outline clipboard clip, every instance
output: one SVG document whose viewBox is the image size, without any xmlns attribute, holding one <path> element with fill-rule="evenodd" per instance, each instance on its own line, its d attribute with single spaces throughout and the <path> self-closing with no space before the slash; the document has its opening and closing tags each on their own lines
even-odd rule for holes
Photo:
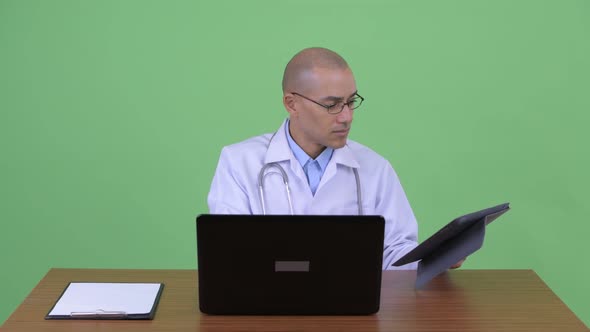
<svg viewBox="0 0 590 332">
<path fill-rule="evenodd" d="M 102 309 L 98 309 L 94 311 L 84 312 L 72 312 L 70 313 L 70 317 L 77 318 L 123 318 L 127 317 L 127 313 L 124 311 L 107 311 Z"/>
</svg>

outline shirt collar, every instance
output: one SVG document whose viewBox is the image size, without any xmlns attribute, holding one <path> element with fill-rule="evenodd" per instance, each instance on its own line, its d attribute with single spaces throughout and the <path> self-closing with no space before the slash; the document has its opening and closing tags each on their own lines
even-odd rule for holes
<svg viewBox="0 0 590 332">
<path fill-rule="evenodd" d="M 295 157 L 301 165 L 303 167 L 310 159 L 313 160 L 294 140 L 290 134 L 289 129 L 289 120 L 287 120 L 285 127 L 286 136 L 290 147 Z M 325 171 L 326 167 L 330 160 L 335 149 L 328 147 L 325 148 L 319 156 L 315 159 L 318 163 L 322 171 Z"/>
</svg>

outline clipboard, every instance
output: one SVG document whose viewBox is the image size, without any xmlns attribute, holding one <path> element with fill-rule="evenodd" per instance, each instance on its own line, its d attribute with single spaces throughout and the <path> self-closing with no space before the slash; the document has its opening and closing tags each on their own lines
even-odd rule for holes
<svg viewBox="0 0 590 332">
<path fill-rule="evenodd" d="M 45 317 L 46 320 L 66 320 L 70 319 L 113 320 L 150 320 L 154 318 L 155 312 L 164 287 L 164 283 L 140 283 L 118 282 L 114 283 L 102 282 L 70 282 Z"/>
<path fill-rule="evenodd" d="M 488 208 L 461 216 L 453 220 L 438 231 L 411 251 L 392 264 L 394 266 L 400 266 L 420 260 L 417 272 L 416 288 L 420 288 L 430 281 L 432 278 L 445 271 L 455 263 L 471 254 L 482 247 L 485 234 L 485 227 L 494 220 L 506 212 L 510 209 L 509 203 L 504 203 L 499 205 Z"/>
</svg>

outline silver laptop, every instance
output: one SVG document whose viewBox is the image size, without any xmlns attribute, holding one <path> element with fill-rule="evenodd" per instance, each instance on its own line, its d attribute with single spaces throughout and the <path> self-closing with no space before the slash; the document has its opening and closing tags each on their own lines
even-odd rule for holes
<svg viewBox="0 0 590 332">
<path fill-rule="evenodd" d="M 379 309 L 380 299 L 384 232 L 384 219 L 380 216 L 321 216 L 301 215 L 291 216 L 269 215 L 215 215 L 205 214 L 197 217 L 197 242 L 199 307 L 202 313 L 213 314 L 258 315 L 359 315 L 376 313 Z"/>
</svg>

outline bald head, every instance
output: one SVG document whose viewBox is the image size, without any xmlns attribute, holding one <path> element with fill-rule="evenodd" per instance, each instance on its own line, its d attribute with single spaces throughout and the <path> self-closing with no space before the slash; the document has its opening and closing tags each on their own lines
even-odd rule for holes
<svg viewBox="0 0 590 332">
<path fill-rule="evenodd" d="M 282 84 L 283 92 L 285 93 L 293 91 L 304 91 L 307 85 L 307 78 L 313 70 L 317 68 L 326 69 L 345 69 L 349 68 L 347 62 L 338 54 L 328 49 L 324 48 L 315 47 L 305 49 L 296 54 L 289 62 L 285 69 Z"/>
</svg>

